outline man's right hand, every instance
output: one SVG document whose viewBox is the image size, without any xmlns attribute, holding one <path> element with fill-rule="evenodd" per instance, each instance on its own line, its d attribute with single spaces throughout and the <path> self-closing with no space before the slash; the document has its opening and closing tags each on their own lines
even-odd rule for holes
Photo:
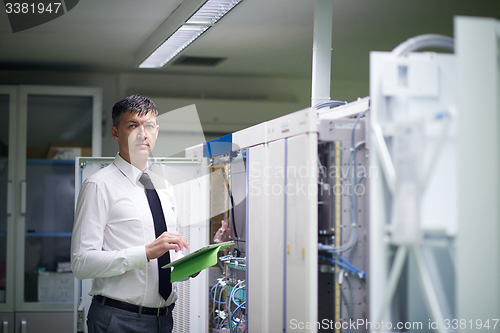
<svg viewBox="0 0 500 333">
<path fill-rule="evenodd" d="M 186 239 L 182 236 L 176 233 L 164 232 L 154 241 L 146 246 L 146 255 L 148 260 L 159 258 L 169 250 L 175 250 L 175 252 L 181 251 L 184 248 L 189 249 L 189 244 Z"/>
</svg>

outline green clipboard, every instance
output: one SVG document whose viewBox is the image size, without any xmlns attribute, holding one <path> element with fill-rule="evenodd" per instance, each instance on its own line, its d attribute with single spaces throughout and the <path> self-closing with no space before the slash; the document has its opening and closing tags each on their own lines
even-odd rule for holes
<svg viewBox="0 0 500 333">
<path fill-rule="evenodd" d="M 162 267 L 164 269 L 174 267 L 171 273 L 171 282 L 175 282 L 192 275 L 202 270 L 217 264 L 217 253 L 221 250 L 229 247 L 234 244 L 233 240 L 228 242 L 225 242 L 216 244 L 212 244 L 201 248 L 190 254 L 185 256 Z"/>
</svg>

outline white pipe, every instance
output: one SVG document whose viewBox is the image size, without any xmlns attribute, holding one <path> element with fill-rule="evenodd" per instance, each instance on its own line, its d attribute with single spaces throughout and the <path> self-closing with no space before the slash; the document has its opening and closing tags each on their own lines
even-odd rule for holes
<svg viewBox="0 0 500 333">
<path fill-rule="evenodd" d="M 454 51 L 454 39 L 450 37 L 436 34 L 425 34 L 410 38 L 393 49 L 391 52 L 397 56 L 405 56 L 412 52 L 420 49 L 434 47 L 443 48 L 449 50 Z"/>
<path fill-rule="evenodd" d="M 316 0 L 315 4 L 314 23 L 313 48 L 312 61 L 312 82 L 311 107 L 321 103 L 328 102 L 330 99 L 331 62 L 332 31 L 333 11 L 333 0 Z"/>
</svg>

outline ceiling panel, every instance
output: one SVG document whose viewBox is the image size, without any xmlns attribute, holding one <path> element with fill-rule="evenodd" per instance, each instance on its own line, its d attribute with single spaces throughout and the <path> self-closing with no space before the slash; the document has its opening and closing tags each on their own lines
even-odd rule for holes
<svg viewBox="0 0 500 333">
<path fill-rule="evenodd" d="M 161 73 L 281 77 L 310 77 L 313 30 L 314 0 L 246 0 L 227 16 L 181 53 L 190 56 L 211 56 L 228 58 L 217 66 L 206 68 L 195 66 L 175 66 L 168 64 L 162 69 L 138 69 L 134 67 L 133 56 L 144 42 L 174 11 L 183 0 L 86 0 L 79 2 L 75 8 L 61 17 L 38 27 L 12 34 L 5 12 L 0 12 L 0 69 L 79 70 L 110 72 Z M 334 0 L 333 23 L 332 79 L 367 81 L 369 52 L 373 50 L 390 50 L 409 37 L 424 33 L 437 33 L 449 35 L 453 34 L 453 15 L 466 15 L 500 17 L 500 0 L 429 0 L 411 1 L 389 0 Z"/>
</svg>

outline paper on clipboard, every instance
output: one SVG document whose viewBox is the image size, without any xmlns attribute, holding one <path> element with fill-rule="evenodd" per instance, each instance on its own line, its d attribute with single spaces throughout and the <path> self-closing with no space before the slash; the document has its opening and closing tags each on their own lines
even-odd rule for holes
<svg viewBox="0 0 500 333">
<path fill-rule="evenodd" d="M 229 247 L 234 244 L 233 240 L 225 243 L 212 244 L 201 248 L 190 254 L 185 256 L 162 267 L 164 269 L 174 267 L 171 273 L 171 282 L 175 282 L 201 271 L 202 270 L 217 264 L 217 253 L 221 250 Z"/>
</svg>

